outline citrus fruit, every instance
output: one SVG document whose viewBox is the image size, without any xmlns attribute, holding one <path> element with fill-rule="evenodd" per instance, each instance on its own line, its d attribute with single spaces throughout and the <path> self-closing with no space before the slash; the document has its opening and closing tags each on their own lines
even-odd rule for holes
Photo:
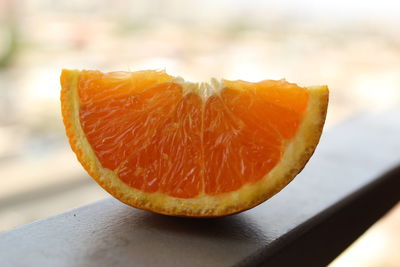
<svg viewBox="0 0 400 267">
<path fill-rule="evenodd" d="M 235 81 L 211 79 L 211 83 L 191 83 L 169 75 L 163 71 L 112 72 L 63 70 L 61 77 L 61 98 L 63 119 L 72 149 L 85 169 L 102 187 L 119 200 L 134 207 L 168 215 L 196 217 L 214 217 L 237 213 L 255 206 L 269 198 L 286 186 L 302 169 L 311 156 L 319 140 L 325 120 L 328 102 L 328 88 L 324 86 L 302 87 L 284 80 L 266 80 L 254 83 L 239 80 Z"/>
</svg>

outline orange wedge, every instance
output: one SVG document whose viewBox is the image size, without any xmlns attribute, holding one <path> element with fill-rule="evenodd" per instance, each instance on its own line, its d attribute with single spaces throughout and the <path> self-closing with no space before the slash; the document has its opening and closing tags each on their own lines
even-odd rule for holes
<svg viewBox="0 0 400 267">
<path fill-rule="evenodd" d="M 116 72 L 106 73 L 91 71 L 63 70 L 61 77 L 61 93 L 62 113 L 67 135 L 73 150 L 84 168 L 101 186 L 117 199 L 133 207 L 169 215 L 195 217 L 216 217 L 241 212 L 262 203 L 285 187 L 303 168 L 315 150 L 323 128 L 328 104 L 328 88 L 324 86 L 302 87 L 284 80 L 266 80 L 255 83 L 212 79 L 210 84 L 204 83 L 198 84 L 190 83 L 161 71 Z"/>
</svg>

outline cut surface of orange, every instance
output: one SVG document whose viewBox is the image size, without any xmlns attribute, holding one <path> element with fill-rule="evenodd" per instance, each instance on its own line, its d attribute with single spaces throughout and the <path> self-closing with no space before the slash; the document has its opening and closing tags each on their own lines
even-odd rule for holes
<svg viewBox="0 0 400 267">
<path fill-rule="evenodd" d="M 168 215 L 199 217 L 212 217 L 228 215 L 252 208 L 274 195 L 290 182 L 302 169 L 313 153 L 322 132 L 328 104 L 328 88 L 324 86 L 302 87 L 284 80 L 266 80 L 254 83 L 239 80 L 233 81 L 212 79 L 210 84 L 185 82 L 182 78 L 170 76 L 163 71 L 112 72 L 63 70 L 61 77 L 61 98 L 63 119 L 72 149 L 85 169 L 102 187 L 119 200 L 134 207 Z"/>
</svg>

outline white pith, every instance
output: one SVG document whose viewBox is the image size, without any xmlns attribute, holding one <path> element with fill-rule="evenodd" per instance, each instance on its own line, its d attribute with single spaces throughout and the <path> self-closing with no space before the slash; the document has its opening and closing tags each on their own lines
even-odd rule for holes
<svg viewBox="0 0 400 267">
<path fill-rule="evenodd" d="M 220 95 L 221 92 L 224 87 L 223 81 L 215 78 L 211 78 L 209 83 L 205 82 L 196 83 L 194 82 L 186 81 L 181 77 L 176 77 L 176 78 L 172 80 L 172 82 L 180 85 L 183 89 L 183 95 L 190 94 L 188 93 L 193 93 L 197 94 L 201 97 L 203 101 L 208 99 L 210 96 L 215 95 Z"/>
</svg>

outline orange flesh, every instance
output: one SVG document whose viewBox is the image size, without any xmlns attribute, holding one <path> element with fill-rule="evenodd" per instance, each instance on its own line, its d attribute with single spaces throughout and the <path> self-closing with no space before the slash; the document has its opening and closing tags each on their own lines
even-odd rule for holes
<svg viewBox="0 0 400 267">
<path fill-rule="evenodd" d="M 157 192 L 180 198 L 192 198 L 202 194 L 215 195 L 236 190 L 246 184 L 255 182 L 263 178 L 279 161 L 287 143 L 294 137 L 308 105 L 308 93 L 306 89 L 284 81 L 265 81 L 257 83 L 249 83 L 241 81 L 224 81 L 225 86 L 219 94 L 215 94 L 205 100 L 195 93 L 185 93 L 181 85 L 171 82 L 174 78 L 164 73 L 157 72 L 115 73 L 104 73 L 93 71 L 83 71 L 79 77 L 78 88 L 80 103 L 80 119 L 83 130 L 98 159 L 103 167 L 114 171 L 125 184 L 148 193 Z"/>
</svg>

